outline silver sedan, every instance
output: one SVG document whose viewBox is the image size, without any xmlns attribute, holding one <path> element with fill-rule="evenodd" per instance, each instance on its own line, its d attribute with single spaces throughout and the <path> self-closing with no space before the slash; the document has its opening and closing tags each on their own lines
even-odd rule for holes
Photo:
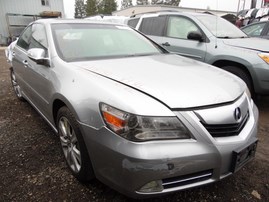
<svg viewBox="0 0 269 202">
<path fill-rule="evenodd" d="M 11 81 L 17 97 L 21 100 L 27 100 L 51 126 L 58 135 L 66 162 L 75 177 L 81 181 L 87 181 L 95 177 L 109 186 L 131 197 L 149 197 L 215 182 L 236 172 L 254 157 L 257 144 L 257 132 L 258 110 L 251 98 L 245 83 L 234 75 L 209 65 L 169 53 L 164 49 L 127 26 L 114 24 L 89 22 L 84 20 L 70 20 L 51 19 L 47 20 L 39 20 L 29 25 L 22 33 L 14 49 L 13 68 L 11 68 Z"/>
</svg>

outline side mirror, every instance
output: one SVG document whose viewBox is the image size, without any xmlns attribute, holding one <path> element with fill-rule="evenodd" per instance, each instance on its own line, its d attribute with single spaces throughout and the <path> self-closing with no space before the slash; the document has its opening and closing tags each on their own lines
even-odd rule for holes
<svg viewBox="0 0 269 202">
<path fill-rule="evenodd" d="M 45 50 L 40 48 L 32 48 L 27 51 L 27 56 L 32 60 L 38 64 L 48 66 L 50 66 L 50 62 L 48 58 L 45 57 Z"/>
<path fill-rule="evenodd" d="M 195 40 L 201 42 L 205 41 L 204 40 L 204 39 L 201 33 L 196 31 L 192 31 L 188 33 L 187 38 L 191 40 Z"/>
</svg>

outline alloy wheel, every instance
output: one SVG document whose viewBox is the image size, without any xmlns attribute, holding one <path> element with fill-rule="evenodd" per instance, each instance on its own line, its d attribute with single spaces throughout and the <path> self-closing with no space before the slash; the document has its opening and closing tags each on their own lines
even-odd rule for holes
<svg viewBox="0 0 269 202">
<path fill-rule="evenodd" d="M 12 86 L 14 90 L 17 97 L 21 99 L 22 97 L 21 90 L 19 84 L 17 82 L 16 77 L 13 70 L 12 72 L 11 70 L 11 78 Z"/>
<path fill-rule="evenodd" d="M 80 171 L 81 167 L 81 153 L 78 142 L 76 134 L 73 128 L 70 123 L 66 117 L 62 116 L 59 121 L 60 138 L 61 144 L 65 158 L 66 158 L 67 162 L 72 170 L 73 172 L 77 173 Z"/>
</svg>

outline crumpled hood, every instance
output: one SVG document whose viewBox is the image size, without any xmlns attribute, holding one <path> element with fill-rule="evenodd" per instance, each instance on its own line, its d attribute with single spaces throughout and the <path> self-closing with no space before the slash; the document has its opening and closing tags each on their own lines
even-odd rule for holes
<svg viewBox="0 0 269 202">
<path fill-rule="evenodd" d="M 269 52 L 269 41 L 267 40 L 262 39 L 258 38 L 236 38 L 234 39 L 224 39 L 222 40 L 224 44 L 236 47 L 242 48 L 259 51 L 265 52 Z"/>
<path fill-rule="evenodd" d="M 188 108 L 204 106 L 223 103 L 233 101 L 241 95 L 245 89 L 244 83 L 236 77 L 230 74 L 212 66 L 189 59 L 175 55 L 170 54 L 168 55 L 160 55 L 150 56 L 132 57 L 117 59 L 111 59 L 82 62 L 74 62 L 73 65 L 98 74 L 126 85 L 139 90 L 147 94 L 164 103 L 171 108 Z"/>
</svg>

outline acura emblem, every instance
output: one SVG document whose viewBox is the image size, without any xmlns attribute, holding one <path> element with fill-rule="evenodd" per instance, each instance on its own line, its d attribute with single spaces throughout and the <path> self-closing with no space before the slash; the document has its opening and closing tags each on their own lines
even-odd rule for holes
<svg viewBox="0 0 269 202">
<path fill-rule="evenodd" d="M 239 121 L 241 118 L 241 111 L 239 107 L 237 107 L 234 112 L 234 117 L 236 121 Z"/>
</svg>

